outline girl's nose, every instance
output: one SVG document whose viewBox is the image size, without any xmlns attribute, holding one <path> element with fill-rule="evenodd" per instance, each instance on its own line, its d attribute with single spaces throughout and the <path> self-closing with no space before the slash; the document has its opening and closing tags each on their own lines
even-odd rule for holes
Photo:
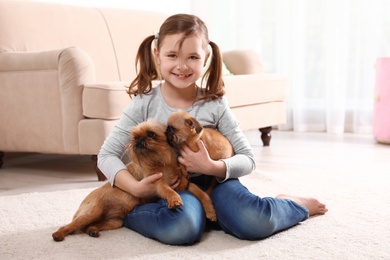
<svg viewBox="0 0 390 260">
<path fill-rule="evenodd" d="M 181 69 L 187 69 L 187 66 L 185 61 L 179 59 L 177 64 L 176 68 L 180 70 Z"/>
</svg>

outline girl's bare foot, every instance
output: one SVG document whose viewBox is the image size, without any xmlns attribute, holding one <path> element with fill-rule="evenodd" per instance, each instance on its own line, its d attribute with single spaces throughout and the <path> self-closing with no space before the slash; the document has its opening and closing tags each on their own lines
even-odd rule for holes
<svg viewBox="0 0 390 260">
<path fill-rule="evenodd" d="M 317 199 L 313 198 L 293 196 L 284 194 L 279 194 L 281 195 L 276 196 L 276 198 L 284 199 L 288 199 L 293 201 L 307 208 L 310 216 L 321 214 L 321 215 L 325 214 L 328 210 L 325 204 L 319 202 Z"/>
</svg>

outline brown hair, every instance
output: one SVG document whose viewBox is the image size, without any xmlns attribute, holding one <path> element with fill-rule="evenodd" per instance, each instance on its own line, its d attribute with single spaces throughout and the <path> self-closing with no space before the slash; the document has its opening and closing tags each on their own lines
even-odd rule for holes
<svg viewBox="0 0 390 260">
<path fill-rule="evenodd" d="M 177 14 L 167 18 L 161 26 L 158 34 L 146 37 L 139 47 L 136 57 L 135 63 L 137 70 L 137 76 L 132 82 L 129 87 L 128 94 L 133 96 L 149 93 L 152 89 L 152 80 L 162 79 L 157 68 L 154 57 L 152 53 L 152 44 L 155 39 L 156 41 L 156 47 L 159 51 L 161 44 L 166 36 L 183 33 L 183 38 L 179 41 L 180 47 L 186 38 L 194 35 L 198 35 L 204 39 L 204 48 L 207 48 L 207 44 L 210 45 L 212 52 L 210 65 L 206 71 L 202 78 L 202 86 L 204 80 L 207 79 L 204 91 L 204 96 L 202 99 L 212 98 L 210 99 L 217 99 L 225 94 L 224 87 L 224 83 L 222 79 L 222 56 L 218 46 L 213 42 L 209 41 L 208 30 L 204 22 L 196 16 L 188 14 Z"/>
</svg>

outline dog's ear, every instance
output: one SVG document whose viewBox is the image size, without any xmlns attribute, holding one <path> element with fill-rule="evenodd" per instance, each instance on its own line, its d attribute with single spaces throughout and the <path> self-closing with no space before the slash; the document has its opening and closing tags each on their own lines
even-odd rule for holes
<svg viewBox="0 0 390 260">
<path fill-rule="evenodd" d="M 185 118 L 185 125 L 188 127 L 192 129 L 193 127 L 194 129 L 194 123 L 191 118 L 187 118 L 186 120 Z"/>
<path fill-rule="evenodd" d="M 185 119 L 185 122 L 186 126 L 190 127 L 191 129 L 195 129 L 195 131 L 198 135 L 203 129 L 203 127 L 201 125 L 196 119 L 192 118 L 187 118 L 189 119 Z"/>
<path fill-rule="evenodd" d="M 202 132 L 203 128 L 201 124 L 195 119 L 193 117 L 192 122 L 193 120 L 193 124 L 195 128 L 196 133 L 198 134 Z"/>
</svg>

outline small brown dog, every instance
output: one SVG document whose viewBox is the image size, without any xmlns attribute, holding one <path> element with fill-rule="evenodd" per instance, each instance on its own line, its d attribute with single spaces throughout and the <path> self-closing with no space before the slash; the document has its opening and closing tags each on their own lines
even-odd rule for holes
<svg viewBox="0 0 390 260">
<path fill-rule="evenodd" d="M 208 152 L 211 159 L 216 160 L 229 158 L 234 155 L 234 150 L 229 140 L 218 131 L 211 128 L 204 128 L 196 119 L 192 117 L 186 112 L 180 109 L 179 111 L 172 113 L 168 119 L 167 135 L 168 143 L 177 150 L 184 144 L 188 146 L 193 152 L 198 152 L 199 150 L 197 143 L 198 139 L 202 140 Z M 213 181 L 206 193 L 210 194 L 217 182 L 214 178 Z"/>
<path fill-rule="evenodd" d="M 166 129 L 166 125 L 154 120 L 149 120 L 133 128 L 132 133 L 132 137 L 128 147 L 128 151 L 131 161 L 127 166 L 130 173 L 138 180 L 158 172 L 163 172 L 163 177 L 155 183 L 158 195 L 162 198 L 167 199 L 169 208 L 177 208 L 183 205 L 181 198 L 167 183 L 171 183 L 179 177 L 181 181 L 179 190 L 187 189 L 195 195 L 201 202 L 206 211 L 206 215 L 211 221 L 216 221 L 216 214 L 210 198 L 194 184 L 188 182 L 187 173 L 177 162 L 177 155 L 167 142 L 165 133 Z M 67 235 L 74 233 L 77 231 L 83 231 L 93 237 L 99 237 L 99 231 L 117 229 L 123 226 L 125 215 L 128 213 L 137 205 L 148 202 L 148 200 L 138 198 L 116 187 L 106 183 L 101 187 L 91 192 L 82 202 L 79 208 L 75 214 L 71 223 L 58 229 L 52 236 L 55 241 L 63 241 Z"/>
</svg>

